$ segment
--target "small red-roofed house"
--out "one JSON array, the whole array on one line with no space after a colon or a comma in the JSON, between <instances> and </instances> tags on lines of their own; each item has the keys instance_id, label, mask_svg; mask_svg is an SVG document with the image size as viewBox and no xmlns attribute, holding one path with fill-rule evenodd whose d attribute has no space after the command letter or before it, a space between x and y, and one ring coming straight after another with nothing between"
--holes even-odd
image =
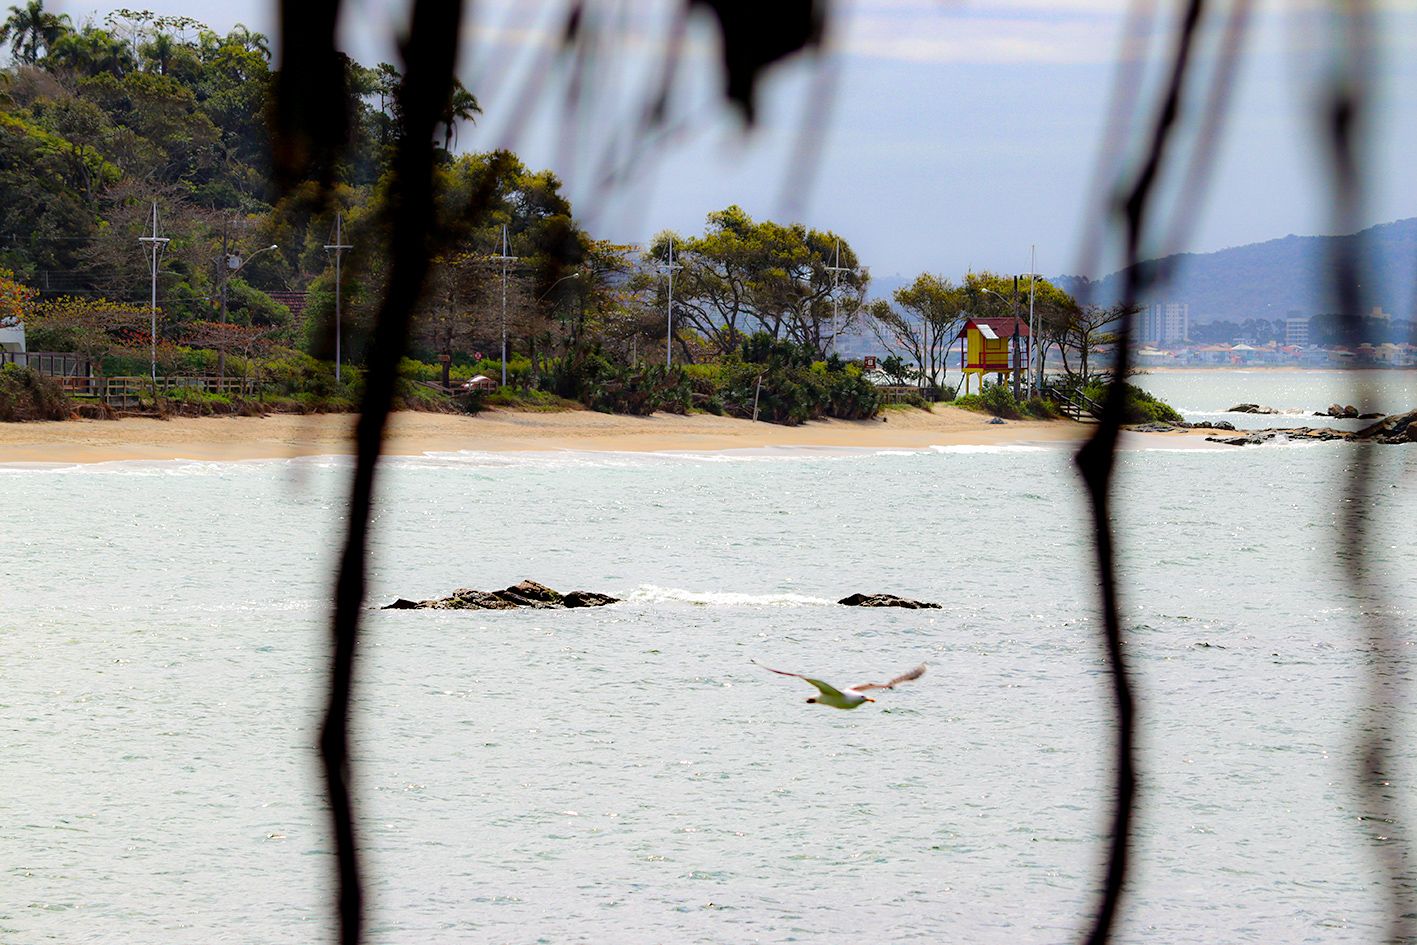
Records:
<instances>
[{"instance_id":1,"label":"small red-roofed house","mask_svg":"<svg viewBox=\"0 0 1417 945\"><path fill-rule=\"evenodd\" d=\"M1030 338L1027 322L1017 317L997 318L972 318L965 321L957 337L961 342L962 371L963 379L961 394L969 394L971 375L977 379L976 392L981 391L986 374L1014 375L1026 369L1025 352L1020 351L1020 338Z\"/></svg>"}]
</instances>

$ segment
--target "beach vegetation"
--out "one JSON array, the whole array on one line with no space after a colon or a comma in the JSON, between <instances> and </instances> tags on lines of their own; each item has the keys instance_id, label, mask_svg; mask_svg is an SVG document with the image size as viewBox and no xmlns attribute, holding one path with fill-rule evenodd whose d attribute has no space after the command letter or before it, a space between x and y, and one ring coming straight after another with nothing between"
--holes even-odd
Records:
<instances>
[{"instance_id":1,"label":"beach vegetation","mask_svg":"<svg viewBox=\"0 0 1417 945\"><path fill-rule=\"evenodd\" d=\"M1157 422L1177 422L1183 419L1182 415L1168 404L1138 386L1123 382L1124 400L1124 423L1139 424ZM1101 404L1107 396L1110 379L1099 379L1084 387L1083 391L1093 403Z\"/></svg>"},{"instance_id":2,"label":"beach vegetation","mask_svg":"<svg viewBox=\"0 0 1417 945\"><path fill-rule=\"evenodd\" d=\"M66 420L73 414L73 408L69 399L55 381L42 375L30 368L12 364L5 364L0 369L0 421L6 422L44 420Z\"/></svg>"}]
</instances>

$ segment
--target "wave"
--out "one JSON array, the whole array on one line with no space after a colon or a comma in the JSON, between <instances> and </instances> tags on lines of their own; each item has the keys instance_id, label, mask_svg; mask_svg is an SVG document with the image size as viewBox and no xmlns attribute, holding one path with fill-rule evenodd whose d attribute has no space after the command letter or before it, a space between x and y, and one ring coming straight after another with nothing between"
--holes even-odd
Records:
<instances>
[{"instance_id":1,"label":"wave","mask_svg":"<svg viewBox=\"0 0 1417 945\"><path fill-rule=\"evenodd\" d=\"M679 603L710 607L801 607L836 606L835 600L788 592L779 592L763 594L752 594L737 592L697 591L665 587L652 584L642 584L633 590L624 598L627 602L642 603Z\"/></svg>"},{"instance_id":2,"label":"wave","mask_svg":"<svg viewBox=\"0 0 1417 945\"><path fill-rule=\"evenodd\" d=\"M1034 445L1016 444L986 445L978 444L957 444L953 445L933 445L928 448L929 452L939 454L995 454L1018 453L1042 453L1058 451L1059 447Z\"/></svg>"}]
</instances>

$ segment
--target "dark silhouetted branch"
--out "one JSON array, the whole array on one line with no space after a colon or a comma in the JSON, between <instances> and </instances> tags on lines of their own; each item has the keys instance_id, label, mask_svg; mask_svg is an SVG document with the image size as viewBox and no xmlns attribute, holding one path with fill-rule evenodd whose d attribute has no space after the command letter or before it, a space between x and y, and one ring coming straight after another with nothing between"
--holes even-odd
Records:
<instances>
[{"instance_id":1,"label":"dark silhouetted branch","mask_svg":"<svg viewBox=\"0 0 1417 945\"><path fill-rule=\"evenodd\" d=\"M1106 646L1112 676L1117 715L1115 811L1100 906L1086 941L1091 945L1103 945L1109 938L1126 881L1136 788L1135 749L1135 705L1122 648L1120 611L1112 526L1111 492L1117 445L1125 415L1126 388L1124 380L1130 367L1132 318L1123 319L1117 337L1114 373L1096 433L1075 457L1091 501ZM1124 311L1132 311L1153 273L1153 267L1138 266L1154 185L1167 153L1180 109L1182 91L1204 5L1203 0L1188 0L1172 63L1170 78L1156 117L1148 153L1121 208L1125 230L1127 275L1123 301Z\"/></svg>"}]
</instances>

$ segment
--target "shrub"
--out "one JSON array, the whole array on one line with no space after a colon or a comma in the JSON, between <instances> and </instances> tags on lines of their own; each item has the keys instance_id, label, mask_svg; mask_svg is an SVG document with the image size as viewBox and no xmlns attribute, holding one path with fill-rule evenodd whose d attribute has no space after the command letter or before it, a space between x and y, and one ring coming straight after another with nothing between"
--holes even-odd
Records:
<instances>
[{"instance_id":1,"label":"shrub","mask_svg":"<svg viewBox=\"0 0 1417 945\"><path fill-rule=\"evenodd\" d=\"M596 411L636 415L645 415L658 411L683 414L690 408L696 389L695 382L682 366L666 367L657 363L644 362L628 365L613 363L597 350L564 358L554 364L550 381L553 388L561 396L574 399Z\"/></svg>"},{"instance_id":2,"label":"shrub","mask_svg":"<svg viewBox=\"0 0 1417 945\"><path fill-rule=\"evenodd\" d=\"M1022 416L1022 410L1027 409L1014 398L1011 385L1006 383L986 383L979 393L953 398L953 404L957 407L990 414L994 416L1017 419Z\"/></svg>"},{"instance_id":3,"label":"shrub","mask_svg":"<svg viewBox=\"0 0 1417 945\"><path fill-rule=\"evenodd\" d=\"M0 421L8 422L38 420L65 420L71 416L72 406L69 399L57 383L28 367L6 364L0 371Z\"/></svg>"},{"instance_id":4,"label":"shrub","mask_svg":"<svg viewBox=\"0 0 1417 945\"><path fill-rule=\"evenodd\" d=\"M1124 423L1178 422L1184 418L1172 407L1141 388L1124 382ZM1100 380L1091 383L1084 388L1085 395L1100 406L1106 398L1108 385L1106 381Z\"/></svg>"}]
</instances>

